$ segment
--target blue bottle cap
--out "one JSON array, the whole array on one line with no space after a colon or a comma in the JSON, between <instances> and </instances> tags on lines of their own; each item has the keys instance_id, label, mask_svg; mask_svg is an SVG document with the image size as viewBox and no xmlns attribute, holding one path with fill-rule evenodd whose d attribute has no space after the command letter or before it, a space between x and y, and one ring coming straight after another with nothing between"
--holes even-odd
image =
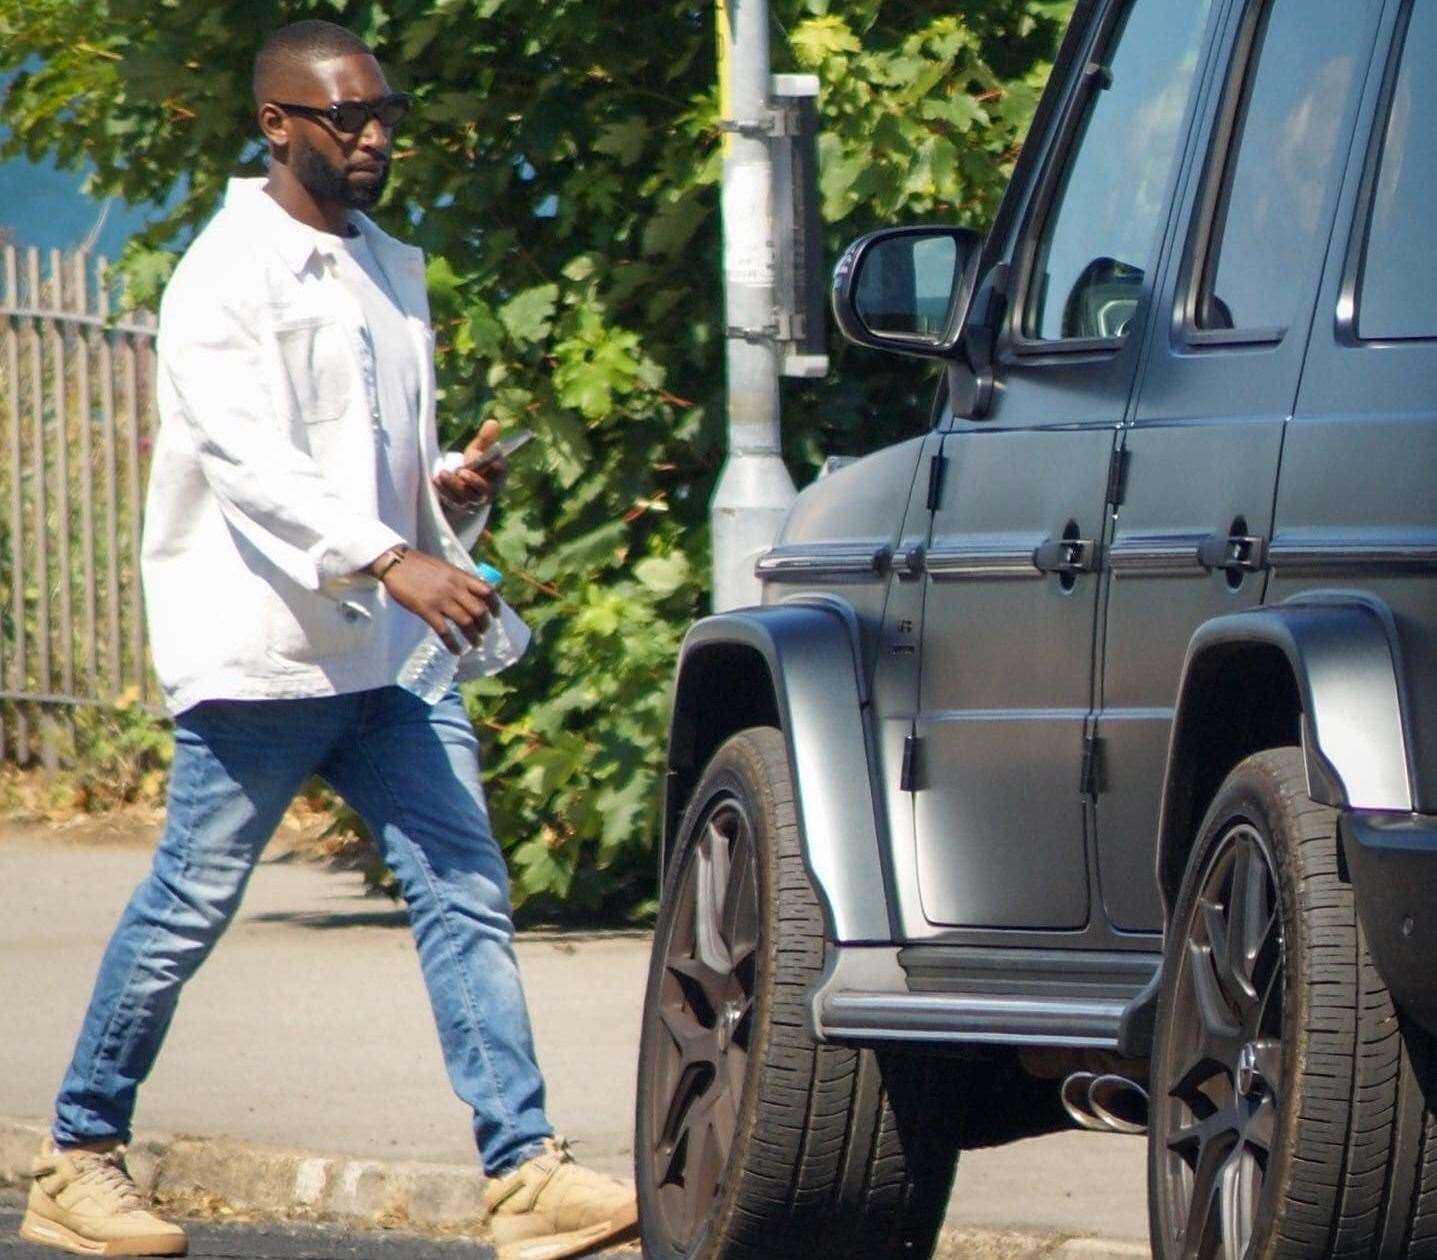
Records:
<instances>
[{"instance_id":1,"label":"blue bottle cap","mask_svg":"<svg viewBox=\"0 0 1437 1260\"><path fill-rule=\"evenodd\" d=\"M477 575L484 581L493 586L497 587L503 578L501 572L491 565L480 561L476 566Z\"/></svg>"}]
</instances>

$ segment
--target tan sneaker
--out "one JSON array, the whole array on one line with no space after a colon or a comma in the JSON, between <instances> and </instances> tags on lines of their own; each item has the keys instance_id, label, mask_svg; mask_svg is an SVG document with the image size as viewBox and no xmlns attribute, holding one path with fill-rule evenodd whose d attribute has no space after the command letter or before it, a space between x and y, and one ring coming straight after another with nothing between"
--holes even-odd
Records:
<instances>
[{"instance_id":1,"label":"tan sneaker","mask_svg":"<svg viewBox=\"0 0 1437 1260\"><path fill-rule=\"evenodd\" d=\"M555 1260L576 1256L634 1227L638 1215L633 1187L575 1164L563 1139L548 1139L543 1151L488 1187L484 1195L497 1260Z\"/></svg>"},{"instance_id":2,"label":"tan sneaker","mask_svg":"<svg viewBox=\"0 0 1437 1260\"><path fill-rule=\"evenodd\" d=\"M183 1230L146 1210L144 1199L128 1172L119 1146L95 1146L58 1149L48 1136L32 1165L33 1183L19 1233L24 1240L80 1254L114 1256L184 1256L188 1243Z\"/></svg>"}]
</instances>

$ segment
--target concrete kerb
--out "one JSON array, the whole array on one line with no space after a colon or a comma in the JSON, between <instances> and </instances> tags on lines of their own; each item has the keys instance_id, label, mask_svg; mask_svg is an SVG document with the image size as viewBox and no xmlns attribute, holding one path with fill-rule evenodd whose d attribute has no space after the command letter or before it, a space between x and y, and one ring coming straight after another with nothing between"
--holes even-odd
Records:
<instances>
[{"instance_id":1,"label":"concrete kerb","mask_svg":"<svg viewBox=\"0 0 1437 1260\"><path fill-rule=\"evenodd\" d=\"M175 1202L217 1201L237 1211L276 1217L332 1221L362 1225L407 1225L430 1230L482 1233L484 1176L473 1166L349 1158L226 1140L177 1136L139 1138L128 1147L128 1164L137 1184L147 1193ZM0 1119L0 1183L22 1185L46 1129L40 1122Z\"/></svg>"},{"instance_id":2,"label":"concrete kerb","mask_svg":"<svg viewBox=\"0 0 1437 1260\"><path fill-rule=\"evenodd\" d=\"M934 1260L1151 1260L1151 1253L1145 1245L1133 1242L1093 1237L1075 1237L1013 1229L947 1228L943 1233Z\"/></svg>"},{"instance_id":3,"label":"concrete kerb","mask_svg":"<svg viewBox=\"0 0 1437 1260\"><path fill-rule=\"evenodd\" d=\"M181 1136L150 1136L133 1141L128 1150L129 1169L142 1190L177 1206L217 1207L272 1218L335 1222L360 1227L399 1226L480 1236L485 1234L482 1204L484 1178L476 1166L350 1158L235 1141ZM1031 1231L964 1228L944 1230L936 1260L1149 1260L1150 1251L1142 1244L1094 1237L1072 1237ZM0 1118L0 1185L25 1186L31 1162L47 1130L42 1122Z\"/></svg>"}]
</instances>

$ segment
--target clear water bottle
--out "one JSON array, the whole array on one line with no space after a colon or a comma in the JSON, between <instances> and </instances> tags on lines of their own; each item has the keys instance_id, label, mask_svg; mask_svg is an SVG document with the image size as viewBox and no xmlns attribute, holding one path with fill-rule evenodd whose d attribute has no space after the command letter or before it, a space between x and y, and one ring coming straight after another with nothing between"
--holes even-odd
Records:
<instances>
[{"instance_id":1,"label":"clear water bottle","mask_svg":"<svg viewBox=\"0 0 1437 1260\"><path fill-rule=\"evenodd\" d=\"M456 674L459 659L431 629L402 666L398 680L400 685L430 705L437 703L447 692ZM501 572L486 563L478 563L475 569L477 576L496 588L501 580ZM450 621L451 635L460 643L466 642L464 633Z\"/></svg>"}]
</instances>

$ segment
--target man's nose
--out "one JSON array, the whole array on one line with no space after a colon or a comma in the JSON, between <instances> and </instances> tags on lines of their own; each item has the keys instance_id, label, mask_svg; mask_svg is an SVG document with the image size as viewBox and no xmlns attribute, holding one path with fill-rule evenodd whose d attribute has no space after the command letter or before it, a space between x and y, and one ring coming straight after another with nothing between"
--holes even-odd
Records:
<instances>
[{"instance_id":1,"label":"man's nose","mask_svg":"<svg viewBox=\"0 0 1437 1260\"><path fill-rule=\"evenodd\" d=\"M370 115L360 133L358 144L367 151L376 153L387 154L392 142L392 129L386 128L377 116Z\"/></svg>"}]
</instances>

